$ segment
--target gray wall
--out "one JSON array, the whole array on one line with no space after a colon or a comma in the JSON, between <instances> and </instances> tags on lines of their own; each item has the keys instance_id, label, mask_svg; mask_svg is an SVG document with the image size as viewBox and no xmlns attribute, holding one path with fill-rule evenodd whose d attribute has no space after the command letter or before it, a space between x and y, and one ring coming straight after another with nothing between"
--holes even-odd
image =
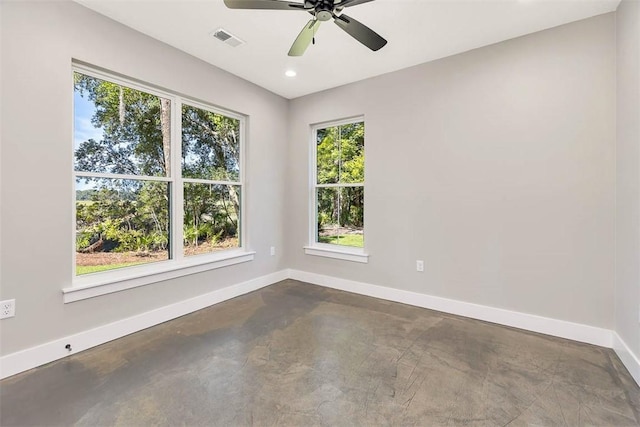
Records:
<instances>
[{"instance_id":1,"label":"gray wall","mask_svg":"<svg viewBox=\"0 0 640 427\"><path fill-rule=\"evenodd\" d=\"M1 321L0 354L7 354L285 268L293 268L608 328L614 327L614 303L615 53L614 14L601 16L295 100L290 102L71 2L1 2L1 189L0 298L17 298L17 317ZM253 262L63 305L61 288L71 285L72 240L72 120L71 58L73 58L250 115L247 192L250 247L258 252ZM371 259L364 265L303 255L302 247L307 244L309 124L365 113L367 128L366 242ZM638 177L637 146L630 146L636 157L628 175ZM415 273L415 259L425 259L425 273ZM269 257L268 247L276 246L284 256ZM637 257L629 281L637 284ZM618 299L625 302L628 294L638 296L631 286ZM636 186L628 201L638 209Z\"/></svg>"},{"instance_id":2,"label":"gray wall","mask_svg":"<svg viewBox=\"0 0 640 427\"><path fill-rule=\"evenodd\" d=\"M640 357L640 327L639 323L640 309L640 2L636 1L623 0L617 11L617 163L616 186L616 251L617 255L615 304L616 310L615 329L637 357Z\"/></svg>"},{"instance_id":3,"label":"gray wall","mask_svg":"<svg viewBox=\"0 0 640 427\"><path fill-rule=\"evenodd\" d=\"M289 107L289 193L287 259L291 268L606 328L613 328L615 128L615 14L608 14L294 100ZM307 244L309 124L361 114L365 114L366 132L365 242L371 257L368 265L304 255L303 246ZM425 273L415 272L415 259L425 260Z\"/></svg>"},{"instance_id":4,"label":"gray wall","mask_svg":"<svg viewBox=\"0 0 640 427\"><path fill-rule=\"evenodd\" d=\"M2 162L1 166L2 202L1 281L0 298L16 298L17 317L1 321L0 354L6 354L153 309L279 270L283 267L282 257L269 257L269 246L282 247L281 223L283 216L284 180L287 122L287 101L267 91L73 3L72 2L1 2L2 72ZM63 304L61 289L70 285L73 246L72 231L72 93L71 58L80 60L249 115L250 127L248 152L247 213L250 248L258 252L253 262L164 282L69 304Z\"/></svg>"}]
</instances>

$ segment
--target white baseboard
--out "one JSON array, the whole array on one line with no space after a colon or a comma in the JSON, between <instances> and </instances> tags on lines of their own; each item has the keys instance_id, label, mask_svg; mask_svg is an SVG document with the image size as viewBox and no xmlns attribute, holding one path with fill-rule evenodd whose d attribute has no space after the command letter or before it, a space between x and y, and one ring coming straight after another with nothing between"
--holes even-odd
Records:
<instances>
[{"instance_id":1,"label":"white baseboard","mask_svg":"<svg viewBox=\"0 0 640 427\"><path fill-rule=\"evenodd\" d=\"M627 345L617 333L618 332L613 332L613 348L616 353L631 375L640 386L640 360L630 349Z\"/></svg>"},{"instance_id":2,"label":"white baseboard","mask_svg":"<svg viewBox=\"0 0 640 427\"><path fill-rule=\"evenodd\" d=\"M4 356L0 358L0 379L22 372L147 328L273 284L289 278L326 287L462 316L597 345L614 349L635 380L640 384L640 361L617 334L610 330L549 318L412 292L296 270L287 269L214 291L210 293L179 302L144 313ZM70 344L73 351L69 352L65 348L65 344Z\"/></svg>"},{"instance_id":3,"label":"white baseboard","mask_svg":"<svg viewBox=\"0 0 640 427\"><path fill-rule=\"evenodd\" d=\"M202 295L108 324L7 355L0 358L0 379L8 377L67 356L167 321L233 298L262 288L288 278L288 270L283 270L227 287ZM71 344L72 352L65 349L66 344Z\"/></svg>"},{"instance_id":4,"label":"white baseboard","mask_svg":"<svg viewBox=\"0 0 640 427\"><path fill-rule=\"evenodd\" d=\"M402 290L359 282L323 275L295 270L289 270L289 277L301 281L331 288L434 310L513 327L610 348L612 347L612 331L605 329L549 318L470 303Z\"/></svg>"}]
</instances>

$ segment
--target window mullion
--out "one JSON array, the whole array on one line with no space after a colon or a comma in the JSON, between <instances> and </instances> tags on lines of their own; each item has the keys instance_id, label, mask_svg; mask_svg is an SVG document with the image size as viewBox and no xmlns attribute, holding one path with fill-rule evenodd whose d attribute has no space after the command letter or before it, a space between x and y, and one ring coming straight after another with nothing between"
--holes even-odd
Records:
<instances>
[{"instance_id":1,"label":"window mullion","mask_svg":"<svg viewBox=\"0 0 640 427\"><path fill-rule=\"evenodd\" d=\"M236 186L242 186L242 181L222 181L205 179L191 178L182 178L183 183L191 183L210 184L215 185Z\"/></svg>"},{"instance_id":2,"label":"window mullion","mask_svg":"<svg viewBox=\"0 0 640 427\"><path fill-rule=\"evenodd\" d=\"M363 182L359 182L357 183L347 183L327 184L316 184L315 187L318 188L336 188L357 187L364 187L365 184Z\"/></svg>"},{"instance_id":3,"label":"window mullion","mask_svg":"<svg viewBox=\"0 0 640 427\"><path fill-rule=\"evenodd\" d=\"M240 117L239 122L239 136L240 140L239 149L239 166L240 170L239 177L240 183L238 185L240 189L240 212L236 213L238 224L237 234L240 247L246 249L248 241L247 234L247 224L246 220L247 216L246 202L246 189L245 185L246 181L246 175L245 171L246 161L247 138L246 119Z\"/></svg>"},{"instance_id":4,"label":"window mullion","mask_svg":"<svg viewBox=\"0 0 640 427\"><path fill-rule=\"evenodd\" d=\"M86 178L100 178L117 179L126 180L147 181L166 182L170 182L171 180L169 177L155 176L138 175L120 174L110 173L88 172L74 171L74 175L79 178L85 177Z\"/></svg>"},{"instance_id":5,"label":"window mullion","mask_svg":"<svg viewBox=\"0 0 640 427\"><path fill-rule=\"evenodd\" d=\"M171 217L172 221L172 238L171 242L173 259L181 261L184 257L183 245L184 239L184 183L182 177L182 103L180 98L176 97L174 100L174 108L172 108L172 169L173 173L172 180L172 213Z\"/></svg>"},{"instance_id":6,"label":"window mullion","mask_svg":"<svg viewBox=\"0 0 640 427\"><path fill-rule=\"evenodd\" d=\"M314 128L312 132L312 137L310 153L310 164L313 169L310 174L311 187L310 190L310 203L309 234L309 244L312 245L316 244L316 240L318 232L317 218L318 218L318 182L317 154L317 150L318 128Z\"/></svg>"}]
</instances>

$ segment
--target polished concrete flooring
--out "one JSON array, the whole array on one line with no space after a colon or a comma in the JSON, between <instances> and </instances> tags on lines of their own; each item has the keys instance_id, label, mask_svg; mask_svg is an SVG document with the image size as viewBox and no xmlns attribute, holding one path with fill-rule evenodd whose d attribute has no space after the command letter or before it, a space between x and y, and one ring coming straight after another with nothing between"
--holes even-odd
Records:
<instances>
[{"instance_id":1,"label":"polished concrete flooring","mask_svg":"<svg viewBox=\"0 0 640 427\"><path fill-rule=\"evenodd\" d=\"M561 425L640 426L640 390L611 350L394 303L363 297L289 280L123 338L5 380L0 383L0 425L85 425L89 426L110 425L136 426L153 425L289 426L466 425L490 426Z\"/></svg>"}]
</instances>

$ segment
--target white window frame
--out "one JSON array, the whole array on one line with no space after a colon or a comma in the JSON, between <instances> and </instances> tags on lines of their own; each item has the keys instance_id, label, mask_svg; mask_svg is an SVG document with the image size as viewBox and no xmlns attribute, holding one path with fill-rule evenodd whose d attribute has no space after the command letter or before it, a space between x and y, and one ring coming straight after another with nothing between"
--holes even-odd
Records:
<instances>
[{"instance_id":1,"label":"white window frame","mask_svg":"<svg viewBox=\"0 0 640 427\"><path fill-rule=\"evenodd\" d=\"M327 184L318 184L317 179L317 130L333 127L361 122L365 122L365 116L357 116L344 119L318 123L311 126L309 150L309 229L308 245L304 247L305 254L310 255L362 263L368 263L369 254L365 251L367 246L366 232L366 159L365 161L365 177L363 183ZM319 188L341 188L344 187L362 187L365 192L365 209L364 213L365 219L363 228L364 242L363 248L345 246L333 244L323 243L317 241L317 197L316 193ZM366 158L366 122L365 124L365 160Z\"/></svg>"},{"instance_id":2,"label":"white window frame","mask_svg":"<svg viewBox=\"0 0 640 427\"><path fill-rule=\"evenodd\" d=\"M216 107L210 104L180 95L85 65L73 62L71 78L75 72L104 80L170 100L171 104L172 169L173 175L169 177L161 177L104 173L79 172L75 170L75 149L72 149L72 214L73 218L72 247L71 285L63 289L63 301L67 303L205 271L229 266L254 260L255 252L247 250L246 213L246 186L245 155L247 142L246 137L246 116ZM166 182L171 186L170 222L171 226L171 259L135 266L76 276L76 244L75 239L76 217L76 203L75 180L83 177L96 177ZM240 172L239 181L222 181L182 178L181 174L182 168L182 103L239 120L240 132L240 157L239 162ZM194 255L186 257L183 251L183 190L185 182L195 182L207 184L236 185L240 187L239 243L241 247L207 254ZM75 113L72 106L72 121Z\"/></svg>"}]
</instances>

